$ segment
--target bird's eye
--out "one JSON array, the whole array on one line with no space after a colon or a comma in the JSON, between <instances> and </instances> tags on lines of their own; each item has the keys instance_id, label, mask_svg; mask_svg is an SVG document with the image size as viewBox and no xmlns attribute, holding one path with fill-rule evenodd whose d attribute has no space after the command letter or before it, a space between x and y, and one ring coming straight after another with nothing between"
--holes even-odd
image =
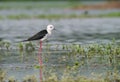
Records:
<instances>
[{"instance_id":1,"label":"bird's eye","mask_svg":"<svg viewBox=\"0 0 120 82\"><path fill-rule=\"evenodd\" d=\"M51 26L50 28L52 28Z\"/></svg>"}]
</instances>

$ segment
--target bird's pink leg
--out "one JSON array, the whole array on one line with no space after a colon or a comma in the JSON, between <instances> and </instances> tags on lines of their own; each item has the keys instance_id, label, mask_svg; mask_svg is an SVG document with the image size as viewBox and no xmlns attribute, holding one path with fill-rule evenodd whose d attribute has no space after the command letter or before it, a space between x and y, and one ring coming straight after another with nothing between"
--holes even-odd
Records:
<instances>
[{"instance_id":1,"label":"bird's pink leg","mask_svg":"<svg viewBox=\"0 0 120 82\"><path fill-rule=\"evenodd\" d=\"M40 46L38 55L40 67L40 82L42 82L43 79L42 74L42 62L43 64L42 59L42 54L41 56L42 48L42 41L40 41Z\"/></svg>"},{"instance_id":2,"label":"bird's pink leg","mask_svg":"<svg viewBox=\"0 0 120 82\"><path fill-rule=\"evenodd\" d=\"M41 56L42 48L42 41L40 41L40 45L39 52L39 62L41 66L42 64L42 54Z\"/></svg>"}]
</instances>

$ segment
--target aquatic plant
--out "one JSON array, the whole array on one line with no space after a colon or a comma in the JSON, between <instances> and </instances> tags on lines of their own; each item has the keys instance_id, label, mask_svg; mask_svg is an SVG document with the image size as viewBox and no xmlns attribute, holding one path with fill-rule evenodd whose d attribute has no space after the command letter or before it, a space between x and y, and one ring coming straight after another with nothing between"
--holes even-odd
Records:
<instances>
[{"instance_id":1,"label":"aquatic plant","mask_svg":"<svg viewBox=\"0 0 120 82\"><path fill-rule=\"evenodd\" d=\"M24 49L24 47L22 43L19 43L18 46L20 52L22 52Z\"/></svg>"},{"instance_id":2,"label":"aquatic plant","mask_svg":"<svg viewBox=\"0 0 120 82\"><path fill-rule=\"evenodd\" d=\"M33 45L30 41L29 43L26 43L25 46L25 51L30 52L34 51L35 49L34 43Z\"/></svg>"},{"instance_id":3,"label":"aquatic plant","mask_svg":"<svg viewBox=\"0 0 120 82\"><path fill-rule=\"evenodd\" d=\"M104 79L102 75L92 74L91 77L93 78L89 78L84 76L79 75L75 76L73 76L70 74L76 70L76 66L74 70L74 68L73 66L70 70L70 68L65 69L62 75L61 74L61 78L58 78L57 74L56 73L52 71L51 73L50 71L48 75L47 73L48 76L44 78L43 82L120 82L120 77L118 71L113 71L115 72L109 71L108 71L104 77ZM20 82L16 80L15 77L11 76L13 77L7 77L5 72L4 71L0 71L0 82L5 82L5 80L8 80L8 82ZM27 75L23 78L22 82L38 82L38 80L36 76L37 75Z\"/></svg>"},{"instance_id":4,"label":"aquatic plant","mask_svg":"<svg viewBox=\"0 0 120 82\"><path fill-rule=\"evenodd\" d=\"M55 51L65 51L67 52L63 53L65 55L63 56L59 55L59 62L61 62L65 64L65 66L64 70L61 74L61 76L58 76L56 72L56 71L49 72L44 70L44 77L45 77L43 82L118 82L120 81L119 77L120 78L118 70L120 67L119 54L120 56L120 48L119 44L114 41L110 43L102 43L84 44L50 44L42 45L45 47L43 47L45 51L49 52L47 55L48 59ZM80 68L81 66L85 66L86 64L89 66L88 62L89 63L95 63L90 61L94 59L98 61L97 62L96 67L98 63L99 64L104 63L103 66L108 65L111 69L106 72L108 73L102 74L98 74L98 75L94 73L90 74L92 75L90 76L95 78L89 78L81 75L80 72ZM23 52L28 52L35 51L35 47L34 43L30 43L32 42L28 43L18 43L20 44L16 46L20 47L18 49ZM23 82L37 82L38 79L37 79L35 75L27 75L23 80ZM1 82L7 79L10 82L15 82L18 81L14 78L6 78L6 74L2 72L0 74L0 78ZM33 67L37 69L40 69L40 66L34 65ZM5 48L4 42L2 42L1 48ZM41 67L44 69L47 67L45 66ZM48 61L44 61L45 63L49 62L49 58ZM53 68L48 69L51 70L53 70ZM11 43L10 46L8 47L11 47ZM43 52L42 54L44 54ZM48 55L49 54L51 55ZM92 68L92 65L91 66Z\"/></svg>"},{"instance_id":5,"label":"aquatic plant","mask_svg":"<svg viewBox=\"0 0 120 82\"><path fill-rule=\"evenodd\" d=\"M20 52L27 51L25 52L30 52L35 51L35 45L31 42L26 43L22 44L24 43L20 43L17 45Z\"/></svg>"},{"instance_id":6,"label":"aquatic plant","mask_svg":"<svg viewBox=\"0 0 120 82\"><path fill-rule=\"evenodd\" d=\"M8 82L17 82L17 80L15 80L15 77L9 77L8 80Z\"/></svg>"},{"instance_id":7,"label":"aquatic plant","mask_svg":"<svg viewBox=\"0 0 120 82\"><path fill-rule=\"evenodd\" d=\"M26 76L23 80L23 82L38 82L36 76L34 75L30 75Z\"/></svg>"},{"instance_id":8,"label":"aquatic plant","mask_svg":"<svg viewBox=\"0 0 120 82\"><path fill-rule=\"evenodd\" d=\"M119 82L120 80L118 76L120 75L117 75L118 78L114 79L116 78L112 79L110 77L112 76L109 74L107 74L105 78L100 77L102 76L95 75L96 78L92 77L94 78L90 78L82 76L79 75L79 76L74 77L69 74L69 72L64 72L64 73L61 77L61 79L58 79L57 75L54 73L50 76L48 77L50 78L46 78L43 82ZM110 71L110 73L111 73L111 72Z\"/></svg>"},{"instance_id":9,"label":"aquatic plant","mask_svg":"<svg viewBox=\"0 0 120 82\"><path fill-rule=\"evenodd\" d=\"M0 68L0 82L5 82L6 78L6 72L4 71Z\"/></svg>"},{"instance_id":10,"label":"aquatic plant","mask_svg":"<svg viewBox=\"0 0 120 82\"><path fill-rule=\"evenodd\" d=\"M4 49L9 50L10 46L10 42L6 41L0 41L0 49Z\"/></svg>"}]
</instances>

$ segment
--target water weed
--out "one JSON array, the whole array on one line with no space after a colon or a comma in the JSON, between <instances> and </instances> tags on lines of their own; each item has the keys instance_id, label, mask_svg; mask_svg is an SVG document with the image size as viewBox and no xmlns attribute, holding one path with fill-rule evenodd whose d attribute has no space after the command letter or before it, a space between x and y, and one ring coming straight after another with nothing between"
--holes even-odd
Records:
<instances>
[{"instance_id":1,"label":"water weed","mask_svg":"<svg viewBox=\"0 0 120 82\"><path fill-rule=\"evenodd\" d=\"M0 82L5 82L6 76L6 72L4 71L0 68Z\"/></svg>"},{"instance_id":2,"label":"water weed","mask_svg":"<svg viewBox=\"0 0 120 82\"><path fill-rule=\"evenodd\" d=\"M4 41L0 41L0 49L4 49L9 50L10 48L10 44L11 46L10 42Z\"/></svg>"},{"instance_id":3,"label":"water weed","mask_svg":"<svg viewBox=\"0 0 120 82\"><path fill-rule=\"evenodd\" d=\"M118 69L120 68L119 58L120 52L120 45L115 42L110 42L112 43L108 43L102 44L104 43L82 44L50 44L48 43L43 45L43 50L45 50L45 53L41 53L45 55L43 55L45 65L42 67L44 71L44 81L42 82L110 82L117 81L119 82L120 80ZM34 47L36 46L35 44L31 42L26 42L28 43L20 43L16 46L14 47L17 47L22 57L24 57L24 61L26 59L28 60L25 62L29 61L29 58L25 58L24 54L33 55L38 54L36 53L30 53L39 49ZM82 76L80 68L84 67L89 68L99 68L99 66L103 66L107 69L105 73L96 74L93 72L91 73L90 78L85 76ZM65 69L60 73L60 77L58 74L55 69L57 66L53 68L54 67L50 68L48 65L48 68L47 68L46 64L49 63L53 63L50 59L53 55L57 55L58 56L54 58L56 59L58 64L60 64L62 63L64 67L63 69ZM10 82L17 82L17 80L16 79L11 77L9 78L7 77L6 79L6 73L2 72L0 72L0 78L1 82L7 79ZM23 82L37 82L38 80L35 75L29 75L24 78L23 77ZM9 44L10 45L6 47L5 44L7 44L8 45L6 42L2 41L0 45L1 49L9 49L9 52L11 48L12 50L12 44ZM36 64L35 64L30 68L35 68L37 71L40 67ZM59 53L55 53L58 51L59 51ZM47 71L46 70L46 69L49 69ZM52 71L48 71L51 70L52 68ZM64 54L59 54L62 53ZM62 51L66 51L64 52Z\"/></svg>"}]
</instances>

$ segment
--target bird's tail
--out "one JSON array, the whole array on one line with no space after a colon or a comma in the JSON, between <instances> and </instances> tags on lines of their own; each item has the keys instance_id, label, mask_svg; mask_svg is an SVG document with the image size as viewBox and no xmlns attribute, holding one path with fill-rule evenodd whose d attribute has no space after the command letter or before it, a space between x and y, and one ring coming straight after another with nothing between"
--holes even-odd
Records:
<instances>
[{"instance_id":1,"label":"bird's tail","mask_svg":"<svg viewBox=\"0 0 120 82\"><path fill-rule=\"evenodd\" d=\"M17 41L14 43L26 42L30 40L23 40L21 41Z\"/></svg>"},{"instance_id":2,"label":"bird's tail","mask_svg":"<svg viewBox=\"0 0 120 82\"><path fill-rule=\"evenodd\" d=\"M25 42L30 40L23 40L19 42Z\"/></svg>"}]
</instances>

